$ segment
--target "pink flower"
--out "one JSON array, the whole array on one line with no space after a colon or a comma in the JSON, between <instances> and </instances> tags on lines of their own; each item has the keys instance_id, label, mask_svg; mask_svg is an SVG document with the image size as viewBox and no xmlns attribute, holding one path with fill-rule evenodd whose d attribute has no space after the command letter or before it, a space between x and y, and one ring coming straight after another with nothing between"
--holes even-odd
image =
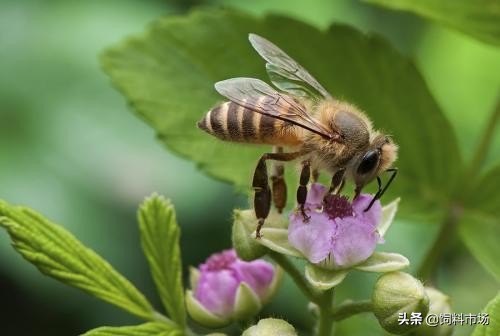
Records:
<instances>
[{"instance_id":1,"label":"pink flower","mask_svg":"<svg viewBox=\"0 0 500 336\"><path fill-rule=\"evenodd\" d=\"M273 265L263 260L257 260L246 262L239 259L233 249L210 256L196 271L192 292L188 293L188 310L193 318L204 325L223 325L228 323L232 320L243 318L242 313L251 315L257 313L263 303L267 301L274 292L276 285L277 273ZM194 309L190 309L190 304L195 305ZM212 324L207 316L212 318ZM200 316L199 311L204 312Z\"/></svg>"},{"instance_id":2,"label":"pink flower","mask_svg":"<svg viewBox=\"0 0 500 336\"><path fill-rule=\"evenodd\" d=\"M324 186L316 183L312 185L306 201L306 214L311 218L305 222L300 212L295 212L290 216L291 220L288 233L288 239L291 245L301 252L310 262L329 269L345 269L363 262L373 254L376 246L382 240L376 229L381 219L382 211L380 202L376 201L369 211L364 211L374 196L362 194L351 203L345 196L333 195L328 195L322 203L328 189Z\"/></svg>"}]
</instances>

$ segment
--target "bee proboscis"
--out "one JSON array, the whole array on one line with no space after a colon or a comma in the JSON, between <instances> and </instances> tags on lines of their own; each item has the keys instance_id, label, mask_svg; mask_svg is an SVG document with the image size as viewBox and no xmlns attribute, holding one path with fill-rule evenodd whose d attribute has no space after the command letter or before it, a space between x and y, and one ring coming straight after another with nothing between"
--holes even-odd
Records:
<instances>
[{"instance_id":1,"label":"bee proboscis","mask_svg":"<svg viewBox=\"0 0 500 336\"><path fill-rule=\"evenodd\" d=\"M286 187L283 176L284 168L281 162L294 160L300 158L302 166L297 194L297 203L305 219L308 219L304 209L307 193L307 187L311 174L315 180L319 171L324 170L333 175L329 192L339 193L344 185L346 179L352 179L355 185L355 199L365 185L377 178L378 190L366 210L370 209L374 202L382 196L396 175L397 169L391 167L397 156L397 145L386 135L373 129L372 123L366 115L353 105L333 98L314 77L283 51L271 42L254 34L250 34L249 39L253 47L267 63L266 69L275 88L258 79L252 78L234 78L215 83L215 87L218 92L230 100L211 109L198 123L199 128L216 137L225 141L271 145L276 149L272 152L263 154L259 160L254 174L252 186L255 190L254 201L255 214L258 220L257 237L260 237L260 230L269 213L272 199L279 212L286 206ZM276 160L271 177L272 189L270 188L266 160ZM384 187L379 176L384 170L392 173ZM291 152L284 152L283 147L290 148Z\"/></svg>"}]
</instances>

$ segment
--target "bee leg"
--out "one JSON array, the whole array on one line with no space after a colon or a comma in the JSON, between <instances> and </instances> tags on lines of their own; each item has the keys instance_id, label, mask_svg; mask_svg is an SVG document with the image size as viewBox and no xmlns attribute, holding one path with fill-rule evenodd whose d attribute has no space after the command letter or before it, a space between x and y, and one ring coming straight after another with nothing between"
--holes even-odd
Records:
<instances>
[{"instance_id":1,"label":"bee leg","mask_svg":"<svg viewBox=\"0 0 500 336\"><path fill-rule=\"evenodd\" d=\"M312 182L315 183L318 181L319 177L319 171L317 169L313 169L312 172Z\"/></svg>"},{"instance_id":2,"label":"bee leg","mask_svg":"<svg viewBox=\"0 0 500 336\"><path fill-rule=\"evenodd\" d=\"M308 190L307 189L307 185L309 181L311 173L310 168L310 162L306 160L302 162L302 168L300 176L300 184L297 190L297 202L299 206L304 222L308 222L310 218L305 212L305 204L307 197Z\"/></svg>"},{"instance_id":3,"label":"bee leg","mask_svg":"<svg viewBox=\"0 0 500 336\"><path fill-rule=\"evenodd\" d=\"M269 186L266 160L286 161L290 161L302 155L302 152L293 152L291 153L267 153L262 155L255 170L253 180L252 186L255 191L254 200L254 208L255 214L258 220L258 225L256 231L256 239L261 237L260 231L270 211L271 203L271 190Z\"/></svg>"},{"instance_id":4,"label":"bee leg","mask_svg":"<svg viewBox=\"0 0 500 336\"><path fill-rule=\"evenodd\" d=\"M329 194L334 193L339 194L341 191L344 185L345 181L345 168L341 168L333 175L328 193Z\"/></svg>"},{"instance_id":5,"label":"bee leg","mask_svg":"<svg viewBox=\"0 0 500 336\"><path fill-rule=\"evenodd\" d=\"M284 165L280 162L275 162L273 166L273 172L271 177L272 185L272 193L273 201L274 205L278 212L278 213L282 213L283 209L286 206L287 190L286 184L284 178ZM283 147L275 147L275 153L283 153Z\"/></svg>"}]
</instances>

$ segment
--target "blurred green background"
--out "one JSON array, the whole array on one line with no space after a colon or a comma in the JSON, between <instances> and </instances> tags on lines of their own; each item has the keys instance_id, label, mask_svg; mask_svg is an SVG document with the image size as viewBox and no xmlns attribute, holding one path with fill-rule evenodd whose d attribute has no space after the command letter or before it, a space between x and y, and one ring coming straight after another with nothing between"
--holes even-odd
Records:
<instances>
[{"instance_id":1,"label":"blurred green background","mask_svg":"<svg viewBox=\"0 0 500 336\"><path fill-rule=\"evenodd\" d=\"M232 208L248 204L246 198L235 194L230 186L212 180L198 172L192 163L173 156L156 140L152 130L132 114L123 97L112 88L107 77L100 69L97 56L105 47L133 33L141 32L148 23L160 16L185 12L192 6L231 6L258 15L272 12L289 15L323 28L334 22L346 23L366 32L381 34L403 53L414 59L438 102L452 123L466 159L470 157L489 114L493 108L500 83L500 49L405 13L388 11L352 0L280 1L276 0L232 1L228 0L202 1L117 0L76 2L68 1L2 0L0 6L0 198L34 208L67 228L81 240L108 260L157 303L155 291L140 247L135 216L136 207L146 194L157 191L171 198L176 206L182 231L183 263L196 266L209 254L230 246L230 220ZM75 335L98 326L136 323L137 319L117 309L41 275L33 266L27 263L10 247L7 234L1 231L0 236L0 321L5 335ZM455 254L440 272L440 288L452 297L454 311L477 314L498 289L498 285L457 242ZM399 221L391 229L384 250L403 253L410 258L414 269L424 254L436 229L424 223L416 225ZM301 297L287 281L276 301L266 310L276 316L286 315L300 328L307 328L312 320ZM370 293L371 282L356 274L339 291L339 298L363 298ZM373 319L357 317L342 323L341 327L355 335L365 325L376 325ZM499 161L500 135L497 131L488 160L489 165ZM459 327L456 335L469 335L470 328Z\"/></svg>"}]
</instances>

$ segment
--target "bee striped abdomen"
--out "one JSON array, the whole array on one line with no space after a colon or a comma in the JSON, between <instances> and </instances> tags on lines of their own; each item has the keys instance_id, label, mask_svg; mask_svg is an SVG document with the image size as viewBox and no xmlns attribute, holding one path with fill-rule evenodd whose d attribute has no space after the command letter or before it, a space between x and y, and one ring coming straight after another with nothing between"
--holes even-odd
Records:
<instances>
[{"instance_id":1,"label":"bee striped abdomen","mask_svg":"<svg viewBox=\"0 0 500 336\"><path fill-rule=\"evenodd\" d=\"M222 140L235 142L273 144L277 141L278 135L283 126L284 122L275 118L264 115L251 110L232 102L226 102L210 110L198 123L198 127L208 133Z\"/></svg>"}]
</instances>

